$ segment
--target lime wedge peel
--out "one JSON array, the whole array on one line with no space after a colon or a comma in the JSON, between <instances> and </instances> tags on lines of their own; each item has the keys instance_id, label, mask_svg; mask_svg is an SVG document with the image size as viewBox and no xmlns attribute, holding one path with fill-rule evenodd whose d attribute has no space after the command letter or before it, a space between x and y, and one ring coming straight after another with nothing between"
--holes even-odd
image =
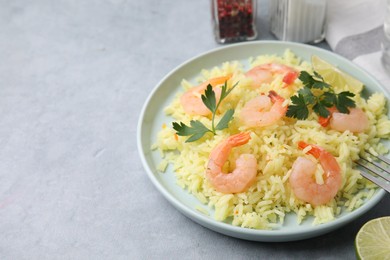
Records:
<instances>
[{"instance_id":1,"label":"lime wedge peel","mask_svg":"<svg viewBox=\"0 0 390 260\"><path fill-rule=\"evenodd\" d=\"M362 227L357 234L355 241L356 256L360 259L368 260L375 259L390 259L390 216L387 216L371 220L362 226Z\"/></svg>"},{"instance_id":2,"label":"lime wedge peel","mask_svg":"<svg viewBox=\"0 0 390 260\"><path fill-rule=\"evenodd\" d=\"M363 83L329 63L317 56L313 55L311 60L313 68L318 73L323 77L326 82L335 87L345 88L346 85L350 91L356 94L361 92L363 88Z\"/></svg>"}]
</instances>

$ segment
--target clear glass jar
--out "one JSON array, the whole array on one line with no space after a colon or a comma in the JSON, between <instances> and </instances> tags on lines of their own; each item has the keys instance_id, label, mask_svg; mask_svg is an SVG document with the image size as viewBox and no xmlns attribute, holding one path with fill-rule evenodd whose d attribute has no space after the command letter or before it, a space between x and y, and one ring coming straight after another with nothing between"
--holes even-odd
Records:
<instances>
[{"instance_id":1,"label":"clear glass jar","mask_svg":"<svg viewBox=\"0 0 390 260\"><path fill-rule=\"evenodd\" d=\"M217 43L229 43L233 42L253 40L257 38L256 21L256 0L212 0L212 13L214 28L214 32Z\"/></svg>"},{"instance_id":2,"label":"clear glass jar","mask_svg":"<svg viewBox=\"0 0 390 260\"><path fill-rule=\"evenodd\" d=\"M325 37L326 0L271 0L270 3L270 30L279 40L306 43L317 43L322 41Z\"/></svg>"}]
</instances>

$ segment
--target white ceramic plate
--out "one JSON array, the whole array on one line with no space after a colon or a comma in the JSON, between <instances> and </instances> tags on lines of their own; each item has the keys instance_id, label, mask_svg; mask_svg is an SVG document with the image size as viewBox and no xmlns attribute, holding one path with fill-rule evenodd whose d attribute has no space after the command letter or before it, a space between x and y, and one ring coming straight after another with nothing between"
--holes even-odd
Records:
<instances>
[{"instance_id":1,"label":"white ceramic plate","mask_svg":"<svg viewBox=\"0 0 390 260\"><path fill-rule=\"evenodd\" d=\"M201 70L219 66L226 61L237 60L247 65L248 58L264 54L283 54L287 48L293 51L298 57L310 61L312 55L317 55L351 75L357 78L365 84L368 94L375 91L384 92L389 100L389 95L381 85L372 77L360 68L346 59L331 52L315 47L302 44L273 41L262 41L236 44L214 50L195 57L179 66L162 79L149 96L141 112L138 125L138 149L145 169L150 179L166 199L185 215L203 226L226 235L243 239L258 241L274 242L300 240L324 234L342 226L364 214L380 201L385 194L385 190L378 190L375 195L362 206L352 212L344 212L333 221L325 224L313 226L311 218L298 225L295 216L291 214L286 217L283 226L275 230L256 230L238 227L224 222L219 222L213 219L213 211L204 206L195 198L176 184L175 175L170 167L165 174L155 170L161 159L159 152L151 150L151 146L156 140L157 134L163 123L171 125L172 119L163 114L163 110L173 99L176 92L182 90L180 84L182 79L195 80ZM210 216L201 213L195 208L200 206L210 212Z\"/></svg>"}]
</instances>

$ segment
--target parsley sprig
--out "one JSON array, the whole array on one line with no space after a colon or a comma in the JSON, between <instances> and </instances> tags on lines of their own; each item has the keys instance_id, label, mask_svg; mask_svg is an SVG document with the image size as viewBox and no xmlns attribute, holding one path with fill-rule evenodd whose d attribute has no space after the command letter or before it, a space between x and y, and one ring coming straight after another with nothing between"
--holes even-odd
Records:
<instances>
[{"instance_id":1,"label":"parsley sprig","mask_svg":"<svg viewBox=\"0 0 390 260\"><path fill-rule=\"evenodd\" d=\"M210 84L207 87L204 94L202 94L201 98L206 107L212 112L211 129L207 128L203 123L198 120L190 120L190 127L182 122L173 122L173 129L176 130L176 134L180 136L191 136L185 142L192 142L197 140L204 136L206 133L210 132L215 135L217 130L221 130L227 128L229 123L233 117L234 109L227 110L216 126L215 123L215 117L218 109L221 103L230 93L237 85L237 83L229 89L227 89L227 82L221 87L221 94L220 98L218 102L216 102L216 97L212 87Z\"/></svg>"},{"instance_id":2,"label":"parsley sprig","mask_svg":"<svg viewBox=\"0 0 390 260\"><path fill-rule=\"evenodd\" d=\"M327 118L330 114L327 108L335 106L340 113L349 113L349 107L355 107L355 101L351 98L355 95L347 90L339 93L335 93L331 85L325 82L322 76L315 71L313 76L306 71L302 71L299 76L299 78L302 82L304 86L303 88L299 90L297 95L291 97L292 104L288 106L286 116L302 120L308 118L310 110L310 108L317 114L322 117Z\"/></svg>"}]
</instances>

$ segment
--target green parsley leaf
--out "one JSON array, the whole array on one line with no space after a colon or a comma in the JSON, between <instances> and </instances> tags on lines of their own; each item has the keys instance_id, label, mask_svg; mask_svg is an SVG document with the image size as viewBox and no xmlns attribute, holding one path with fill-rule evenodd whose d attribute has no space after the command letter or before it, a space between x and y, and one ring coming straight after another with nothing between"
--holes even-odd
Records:
<instances>
[{"instance_id":1,"label":"green parsley leaf","mask_svg":"<svg viewBox=\"0 0 390 260\"><path fill-rule=\"evenodd\" d=\"M221 130L227 128L230 121L233 119L234 109L227 110L215 128L215 116L218 110L219 105L221 104L222 100L226 98L229 93L238 85L238 82L229 89L227 89L227 83L226 81L221 90L221 96L217 104L216 100L216 96L214 91L211 85L209 84L206 89L204 95L203 93L201 97L202 101L205 105L212 113L212 125L210 130L204 124L197 120L190 121L190 126L188 126L182 122L173 122L173 129L176 130L176 134L183 136L191 136L185 142L192 142L197 140L204 136L208 132L215 134L217 130Z\"/></svg>"},{"instance_id":2,"label":"green parsley leaf","mask_svg":"<svg viewBox=\"0 0 390 260\"><path fill-rule=\"evenodd\" d=\"M330 115L330 113L326 108L326 107L323 103L319 102L317 103L313 106L313 111L317 113L320 116L326 118Z\"/></svg>"},{"instance_id":3,"label":"green parsley leaf","mask_svg":"<svg viewBox=\"0 0 390 260\"><path fill-rule=\"evenodd\" d=\"M354 107L356 106L354 100L350 98L354 96L354 94L350 92L344 91L345 92L340 92L337 97L337 99L335 105L339 112L344 113L349 113L349 111L348 107Z\"/></svg>"},{"instance_id":4,"label":"green parsley leaf","mask_svg":"<svg viewBox=\"0 0 390 260\"><path fill-rule=\"evenodd\" d=\"M306 101L303 95L302 94L298 94L298 96L292 96L291 99L293 105L289 105L286 114L286 116L299 119L300 120L305 119L307 118L309 114L309 110L308 110Z\"/></svg>"},{"instance_id":5,"label":"green parsley leaf","mask_svg":"<svg viewBox=\"0 0 390 260\"><path fill-rule=\"evenodd\" d=\"M186 142L190 142L195 141L199 139L206 133L210 131L204 124L199 121L190 120L190 126L188 126L182 122L178 123L177 122L173 122L173 128L179 136L190 136L190 138L186 140Z\"/></svg>"},{"instance_id":6,"label":"green parsley leaf","mask_svg":"<svg viewBox=\"0 0 390 260\"><path fill-rule=\"evenodd\" d=\"M227 86L227 82L224 82L226 83L222 86L221 91L221 97L220 101L224 99L227 95L229 95L232 90L238 85L238 82L236 82L228 91Z\"/></svg>"},{"instance_id":7,"label":"green parsley leaf","mask_svg":"<svg viewBox=\"0 0 390 260\"><path fill-rule=\"evenodd\" d=\"M323 93L322 97L323 97L322 101L324 105L328 107L332 107L337 101L337 97L335 93L331 92L327 92Z\"/></svg>"},{"instance_id":8,"label":"green parsley leaf","mask_svg":"<svg viewBox=\"0 0 390 260\"><path fill-rule=\"evenodd\" d=\"M314 76L310 75L307 71L302 71L299 76L299 78L302 82L304 86L310 89L312 88L319 89L323 89L332 87L328 84L329 83L324 82L323 78L316 72L314 72Z\"/></svg>"},{"instance_id":9,"label":"green parsley leaf","mask_svg":"<svg viewBox=\"0 0 390 260\"><path fill-rule=\"evenodd\" d=\"M327 88L331 87L330 86L330 85L324 82L318 81L314 81L312 85L312 88L318 89L322 89L320 90Z\"/></svg>"},{"instance_id":10,"label":"green parsley leaf","mask_svg":"<svg viewBox=\"0 0 390 260\"><path fill-rule=\"evenodd\" d=\"M324 82L324 79L323 78L318 72L314 71L313 70L314 76L315 77L319 79Z\"/></svg>"},{"instance_id":11,"label":"green parsley leaf","mask_svg":"<svg viewBox=\"0 0 390 260\"><path fill-rule=\"evenodd\" d=\"M201 98L203 102L209 110L213 112L213 114L216 110L216 100L215 93L213 90L211 85L209 84L206 89L205 92L205 94L202 94Z\"/></svg>"},{"instance_id":12,"label":"green parsley leaf","mask_svg":"<svg viewBox=\"0 0 390 260\"><path fill-rule=\"evenodd\" d=\"M288 106L286 116L302 120L308 118L310 112L310 108L321 117L328 117L330 113L327 108L334 106L342 113L349 113L349 107L355 107L355 101L351 98L355 95L348 91L341 92L337 94L334 91L331 85L324 81L323 77L314 70L314 75L310 75L307 71L302 71L299 76L299 78L302 82L304 86L303 88L299 90L297 95L291 97L291 105Z\"/></svg>"},{"instance_id":13,"label":"green parsley leaf","mask_svg":"<svg viewBox=\"0 0 390 260\"><path fill-rule=\"evenodd\" d=\"M300 73L298 78L302 81L302 82L305 87L311 88L311 87L313 83L313 78L307 71L303 71L301 72Z\"/></svg>"},{"instance_id":14,"label":"green parsley leaf","mask_svg":"<svg viewBox=\"0 0 390 260\"><path fill-rule=\"evenodd\" d=\"M298 93L304 101L306 105L311 104L313 104L315 101L315 97L311 91L308 87L304 87L298 91Z\"/></svg>"},{"instance_id":15,"label":"green parsley leaf","mask_svg":"<svg viewBox=\"0 0 390 260\"><path fill-rule=\"evenodd\" d=\"M227 110L223 117L221 119L218 123L216 127L215 128L216 130L220 130L224 129L228 127L228 123L230 122L232 118L234 113L234 109L231 109Z\"/></svg>"}]
</instances>

